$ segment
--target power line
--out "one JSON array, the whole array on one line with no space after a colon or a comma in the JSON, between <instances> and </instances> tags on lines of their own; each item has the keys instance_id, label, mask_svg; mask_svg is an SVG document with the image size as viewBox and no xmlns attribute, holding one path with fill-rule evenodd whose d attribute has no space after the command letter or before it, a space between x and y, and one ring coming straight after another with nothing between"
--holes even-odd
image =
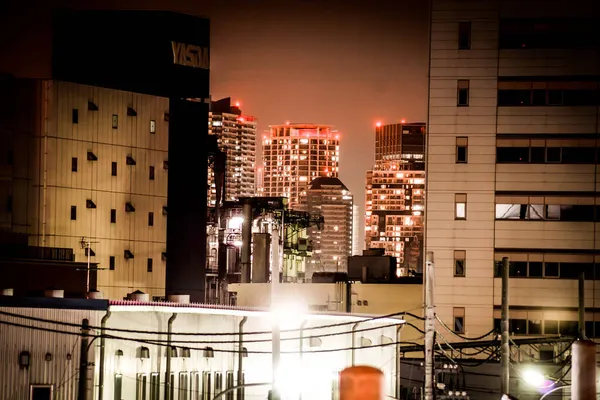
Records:
<instances>
[{"instance_id":1,"label":"power line","mask_svg":"<svg viewBox=\"0 0 600 400\"><path fill-rule=\"evenodd\" d=\"M377 348L404 344L417 345L417 343L408 341L399 341L401 342L380 343L382 344L355 347L335 348L331 349L309 350L303 351L303 354L318 353L328 353L345 351L360 350L372 348ZM108 339L140 343L164 347L173 347L171 344L144 339L123 337L111 335L87 335L94 340L101 337ZM0 320L0 325L4 325L53 333L64 334L75 336L82 336L82 333L76 332L63 331L56 329L32 326ZM236 354L241 352L249 354L271 354L271 351L258 351L239 349L219 349L211 348L212 352L227 353L234 353ZM186 347L186 349L203 351L208 349L205 347ZM299 354L299 351L283 351L282 354Z\"/></svg>"},{"instance_id":2,"label":"power line","mask_svg":"<svg viewBox=\"0 0 600 400\"><path fill-rule=\"evenodd\" d=\"M456 332L449 328L437 314L435 316L438 322L447 330L454 335L464 340L473 341L480 340L496 332L496 329L493 329L485 334L477 337L471 338L462 335Z\"/></svg>"},{"instance_id":3,"label":"power line","mask_svg":"<svg viewBox=\"0 0 600 400\"><path fill-rule=\"evenodd\" d=\"M200 333L186 332L173 332L171 333L163 331L147 331L108 327L104 328L90 325L88 329L95 330L101 330L125 333L132 333L154 335L165 335L169 334L173 335L192 336L238 336L239 332L226 333L224 332ZM424 318L402 311L381 316L368 318L360 321L352 321L340 323L323 325L303 328L282 330L281 333L292 332L307 331L353 325L357 323L363 323L395 317L401 315L408 315L420 320ZM11 316L9 317L20 318L52 324L81 328L80 324L58 321L12 313L4 311L0 311L0 315ZM257 331L253 332L244 332L244 336L259 335L270 335L272 331Z\"/></svg>"}]
</instances>

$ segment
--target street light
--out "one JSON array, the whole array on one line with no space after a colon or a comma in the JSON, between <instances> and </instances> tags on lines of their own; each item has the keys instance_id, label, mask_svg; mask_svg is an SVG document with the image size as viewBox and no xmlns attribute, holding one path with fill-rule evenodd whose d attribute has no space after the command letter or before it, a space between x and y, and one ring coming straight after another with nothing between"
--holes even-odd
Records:
<instances>
[{"instance_id":1,"label":"street light","mask_svg":"<svg viewBox=\"0 0 600 400\"><path fill-rule=\"evenodd\" d=\"M525 369L522 373L522 377L528 385L538 388L542 387L544 384L546 379L545 378L543 374L538 371L534 369L528 368L529 369Z\"/></svg>"}]
</instances>

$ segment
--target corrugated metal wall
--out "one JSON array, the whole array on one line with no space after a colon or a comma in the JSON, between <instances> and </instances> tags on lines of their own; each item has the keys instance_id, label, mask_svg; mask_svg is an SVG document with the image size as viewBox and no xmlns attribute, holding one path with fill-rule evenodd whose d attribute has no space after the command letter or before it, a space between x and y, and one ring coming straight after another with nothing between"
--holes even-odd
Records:
<instances>
[{"instance_id":1,"label":"corrugated metal wall","mask_svg":"<svg viewBox=\"0 0 600 400\"><path fill-rule=\"evenodd\" d=\"M53 400L72 400L77 398L77 392L80 349L80 338L77 336L31 329L0 324L0 400L29 400L30 385L44 384L53 385L54 395ZM78 310L43 309L1 307L0 311L64 322L80 324L86 317L91 325L98 325L104 313L100 311ZM45 328L70 332L81 332L78 328L32 321L27 319L10 317L5 315L0 315L0 320L29 326ZM24 351L30 352L30 368L20 368L19 363L19 354ZM89 361L94 362L95 342L89 352ZM46 361L46 354L51 354L51 361ZM93 382L90 381L89 389L93 391Z\"/></svg>"}]
</instances>

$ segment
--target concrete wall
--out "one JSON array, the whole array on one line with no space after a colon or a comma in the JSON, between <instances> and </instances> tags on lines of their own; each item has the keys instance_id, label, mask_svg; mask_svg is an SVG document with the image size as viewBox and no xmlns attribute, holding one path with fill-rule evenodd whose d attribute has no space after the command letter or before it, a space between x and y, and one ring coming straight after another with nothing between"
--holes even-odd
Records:
<instances>
[{"instance_id":1,"label":"concrete wall","mask_svg":"<svg viewBox=\"0 0 600 400\"><path fill-rule=\"evenodd\" d=\"M465 308L465 329L469 334L478 335L493 329L493 307L499 305L500 285L493 272L494 259L504 251L534 254L556 253L573 262L573 250L594 253L598 248L596 237L597 223L587 222L496 220L495 213L498 192L535 192L539 196L561 196L561 192L581 192L573 204L590 199L594 205L597 179L595 165L555 164L496 164L497 135L508 134L548 136L554 134L568 135L598 133L598 111L596 107L547 106L497 107L498 77L508 77L574 75L582 76L597 74L598 50L579 50L499 49L499 18L514 18L575 15L588 7L585 3L545 2L530 2L502 1L466 1L434 0L432 4L427 182L426 250L435 252L436 298L437 314L449 324L453 323L454 307ZM557 307L563 310L574 305L577 284L564 280L550 282L541 278L511 282L511 306L543 307ZM461 21L471 22L471 49L458 50L458 26ZM457 80L469 80L469 106L457 106ZM468 137L468 163L456 163L456 137ZM454 277L454 253L457 249L466 251L465 277ZM466 220L455 219L455 194L467 194ZM595 281L587 281L586 304L594 307Z\"/></svg>"}]
</instances>

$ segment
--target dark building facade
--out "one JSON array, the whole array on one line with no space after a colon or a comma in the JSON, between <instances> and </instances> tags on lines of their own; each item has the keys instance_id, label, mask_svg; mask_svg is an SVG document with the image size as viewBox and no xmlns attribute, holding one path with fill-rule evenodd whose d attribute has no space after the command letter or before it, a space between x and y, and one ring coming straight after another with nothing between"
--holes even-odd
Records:
<instances>
[{"instance_id":1,"label":"dark building facade","mask_svg":"<svg viewBox=\"0 0 600 400\"><path fill-rule=\"evenodd\" d=\"M16 89L14 96L23 111L9 114L15 121L4 121L1 130L2 142L7 145L6 167L1 172L12 178L6 190L7 218L2 217L2 229L30 234L30 241L39 246L75 248L82 235L93 244L92 254L102 271L98 274L98 288L119 299L127 292L144 289L156 298L171 294L190 294L192 301L203 301L206 252L206 192L207 162L198 161L208 159L209 60L209 23L207 19L164 11L58 11L47 15L48 23L33 27L15 39L19 46L3 42L1 54L10 56L0 62L0 72L10 76L9 81L28 82L11 86L30 86L28 93ZM39 49L24 41L37 35ZM75 250L75 262L83 261L84 252ZM29 119L26 136L18 126ZM36 57L24 57L21 48L26 48ZM8 21L11 14L4 14L0 22ZM45 52L50 36L51 52ZM79 163L77 152L84 152ZM191 183L190 175L200 180ZM68 168L61 164L69 159ZM42 67L29 67L30 62Z\"/></svg>"}]
</instances>

